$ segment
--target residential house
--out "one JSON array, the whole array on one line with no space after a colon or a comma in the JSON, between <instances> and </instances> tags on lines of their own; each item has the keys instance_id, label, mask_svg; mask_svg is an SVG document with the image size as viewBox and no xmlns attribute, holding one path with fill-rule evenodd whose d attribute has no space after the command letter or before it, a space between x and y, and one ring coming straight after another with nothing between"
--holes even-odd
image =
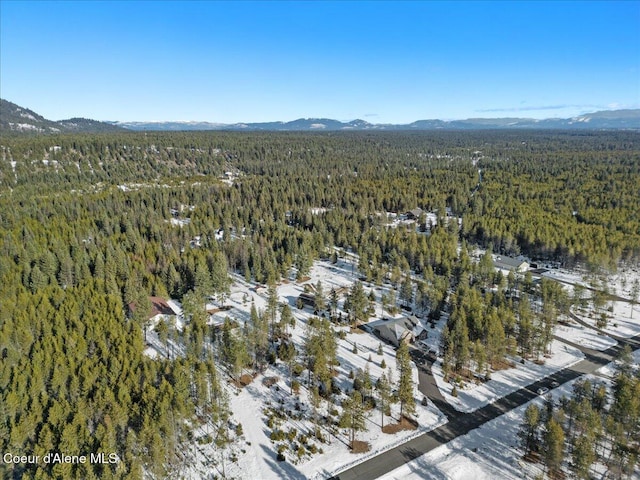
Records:
<instances>
[{"instance_id":1,"label":"residential house","mask_svg":"<svg viewBox=\"0 0 640 480\"><path fill-rule=\"evenodd\" d=\"M151 325L155 325L161 320L167 320L172 317L176 317L177 315L173 308L169 305L168 301L160 297L149 296L149 300L151 304L151 309L149 313L148 319ZM135 311L136 307L135 303L130 303L128 306L131 313Z\"/></svg>"},{"instance_id":2,"label":"residential house","mask_svg":"<svg viewBox=\"0 0 640 480\"><path fill-rule=\"evenodd\" d=\"M299 295L298 300L300 302L304 305L309 306L313 308L315 308L315 295L310 293L304 292Z\"/></svg>"},{"instance_id":3,"label":"residential house","mask_svg":"<svg viewBox=\"0 0 640 480\"><path fill-rule=\"evenodd\" d=\"M506 270L513 271L517 273L523 273L527 271L530 267L529 263L524 260L511 257L507 256L495 256L494 263L495 268Z\"/></svg>"},{"instance_id":4,"label":"residential house","mask_svg":"<svg viewBox=\"0 0 640 480\"><path fill-rule=\"evenodd\" d=\"M418 338L424 338L425 330L418 318L414 316L391 319L386 319L372 323L371 328L372 332L381 339L398 348L401 342L412 343Z\"/></svg>"},{"instance_id":5,"label":"residential house","mask_svg":"<svg viewBox=\"0 0 640 480\"><path fill-rule=\"evenodd\" d=\"M409 211L405 214L408 220L415 220L417 221L424 212L421 208L416 208Z\"/></svg>"}]
</instances>

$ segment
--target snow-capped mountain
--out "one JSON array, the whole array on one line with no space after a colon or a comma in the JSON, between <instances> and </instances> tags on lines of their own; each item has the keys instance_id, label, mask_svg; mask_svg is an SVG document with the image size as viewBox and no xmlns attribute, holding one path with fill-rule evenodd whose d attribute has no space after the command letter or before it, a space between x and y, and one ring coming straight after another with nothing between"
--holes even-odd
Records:
<instances>
[{"instance_id":1,"label":"snow-capped mountain","mask_svg":"<svg viewBox=\"0 0 640 480\"><path fill-rule=\"evenodd\" d=\"M27 108L22 107L3 99L0 99L0 131L6 132L51 134L69 132L91 132L122 131L123 129L116 125L84 118L74 118L66 120L56 121L49 120Z\"/></svg>"},{"instance_id":2,"label":"snow-capped mountain","mask_svg":"<svg viewBox=\"0 0 640 480\"><path fill-rule=\"evenodd\" d=\"M175 121L159 122L125 122L121 121L103 122L82 118L57 121L48 120L29 109L17 105L5 100L0 100L0 131L7 131L25 133L101 132L108 131L193 131L220 130L243 131L315 131L432 130L522 129L640 129L640 109L601 111L564 119L492 118L476 118L448 121L435 119L427 120L420 120L407 124L373 124L361 119L346 122L325 118L302 118L286 122L281 121L231 124L204 122L179 122Z\"/></svg>"}]
</instances>

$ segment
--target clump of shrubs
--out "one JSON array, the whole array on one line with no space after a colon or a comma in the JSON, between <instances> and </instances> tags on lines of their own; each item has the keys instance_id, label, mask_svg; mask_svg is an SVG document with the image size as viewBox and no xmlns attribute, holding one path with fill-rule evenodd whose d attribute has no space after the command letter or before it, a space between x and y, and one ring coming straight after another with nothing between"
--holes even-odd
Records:
<instances>
[{"instance_id":1,"label":"clump of shrubs","mask_svg":"<svg viewBox=\"0 0 640 480\"><path fill-rule=\"evenodd\" d=\"M281 462L286 460L286 458L284 454L287 448L286 445L282 444L278 446L277 451L277 461L279 461Z\"/></svg>"}]
</instances>

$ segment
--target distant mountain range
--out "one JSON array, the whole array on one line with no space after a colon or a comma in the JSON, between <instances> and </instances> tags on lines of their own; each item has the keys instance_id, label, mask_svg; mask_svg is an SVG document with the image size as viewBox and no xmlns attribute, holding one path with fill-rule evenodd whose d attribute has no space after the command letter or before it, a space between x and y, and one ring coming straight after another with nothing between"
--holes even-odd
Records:
<instances>
[{"instance_id":1,"label":"distant mountain range","mask_svg":"<svg viewBox=\"0 0 640 480\"><path fill-rule=\"evenodd\" d=\"M0 132L41 133L47 134L69 132L97 132L126 131L121 127L110 123L102 122L84 118L72 118L67 120L55 121L49 120L30 110L3 99L0 99Z\"/></svg>"},{"instance_id":2,"label":"distant mountain range","mask_svg":"<svg viewBox=\"0 0 640 480\"><path fill-rule=\"evenodd\" d=\"M231 124L200 122L103 122L82 118L57 121L48 120L28 109L0 99L0 132L43 133L87 132L144 131L192 131L217 130L240 131L336 131L453 130L508 129L640 129L640 109L626 110L601 111L563 119L556 118L539 120L524 118L477 118L450 121L436 120L420 120L407 124L374 124L359 119L347 122L323 118L299 119L287 122L242 123Z\"/></svg>"},{"instance_id":3,"label":"distant mountain range","mask_svg":"<svg viewBox=\"0 0 640 480\"><path fill-rule=\"evenodd\" d=\"M475 118L462 120L446 121L436 119L430 120L420 120L407 124L375 124L359 119L348 122L342 122L334 119L318 118L299 119L287 122L244 123L228 124L201 122L110 122L114 125L133 130L214 130L257 131L333 131L366 130L456 130L501 129L640 129L640 109L629 110L601 111L564 119L557 118L540 120L525 118Z\"/></svg>"}]
</instances>

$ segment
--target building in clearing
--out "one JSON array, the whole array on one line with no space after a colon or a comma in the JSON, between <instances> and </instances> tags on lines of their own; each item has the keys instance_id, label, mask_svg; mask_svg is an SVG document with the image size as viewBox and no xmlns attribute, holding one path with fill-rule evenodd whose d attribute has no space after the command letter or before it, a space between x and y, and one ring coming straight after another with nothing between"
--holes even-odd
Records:
<instances>
[{"instance_id":1,"label":"building in clearing","mask_svg":"<svg viewBox=\"0 0 640 480\"><path fill-rule=\"evenodd\" d=\"M421 208L416 208L409 211L405 214L408 220L418 220L420 217L424 212Z\"/></svg>"},{"instance_id":2,"label":"building in clearing","mask_svg":"<svg viewBox=\"0 0 640 480\"><path fill-rule=\"evenodd\" d=\"M159 297L150 296L149 299L151 306L149 313L148 319L151 325L156 325L161 320L167 320L178 315L177 314L173 307L163 298ZM133 302L128 305L130 313L135 312L136 306Z\"/></svg>"},{"instance_id":3,"label":"building in clearing","mask_svg":"<svg viewBox=\"0 0 640 480\"><path fill-rule=\"evenodd\" d=\"M306 292L300 293L298 300L298 301L302 303L303 305L308 306L315 308L315 295L311 293Z\"/></svg>"},{"instance_id":4,"label":"building in clearing","mask_svg":"<svg viewBox=\"0 0 640 480\"><path fill-rule=\"evenodd\" d=\"M494 263L495 268L512 271L519 273L526 272L530 267L529 263L524 260L519 259L507 256L502 256L498 255L500 256L495 256Z\"/></svg>"},{"instance_id":5,"label":"building in clearing","mask_svg":"<svg viewBox=\"0 0 640 480\"><path fill-rule=\"evenodd\" d=\"M156 327L161 322L166 322L171 324L175 324L178 318L178 314L169 303L170 301L175 307L175 302L166 300L160 297L152 296L148 297L151 307L147 315L147 319L144 323L143 328L145 343L147 342L147 333ZM133 302L128 305L130 317L136 311L136 306Z\"/></svg>"},{"instance_id":6,"label":"building in clearing","mask_svg":"<svg viewBox=\"0 0 640 480\"><path fill-rule=\"evenodd\" d=\"M371 331L378 337L396 347L402 342L407 343L413 343L417 338L422 337L425 332L418 318L414 316L391 319L385 319L380 321L372 322Z\"/></svg>"}]
</instances>

